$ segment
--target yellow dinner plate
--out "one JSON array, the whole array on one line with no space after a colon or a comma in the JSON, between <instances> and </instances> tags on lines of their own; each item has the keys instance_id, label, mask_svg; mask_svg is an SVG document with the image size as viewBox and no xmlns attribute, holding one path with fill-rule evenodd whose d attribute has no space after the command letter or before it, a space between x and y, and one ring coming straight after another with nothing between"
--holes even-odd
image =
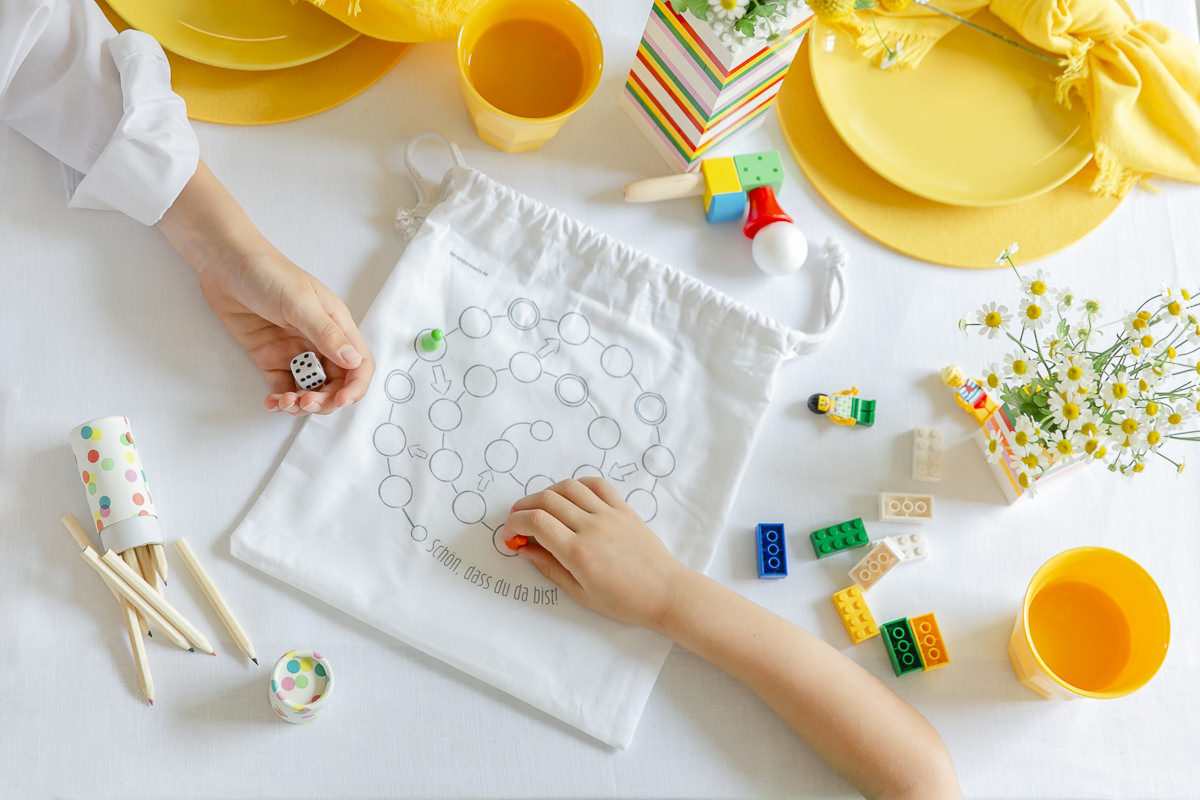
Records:
<instances>
[{"instance_id":1,"label":"yellow dinner plate","mask_svg":"<svg viewBox=\"0 0 1200 800\"><path fill-rule=\"evenodd\" d=\"M827 116L843 140L868 166L896 185L925 198L957 206L996 206L1012 203L1047 192L1070 178L1092 158L1092 143L1085 110L1078 101L1070 110L1056 101L1053 77L1059 70L1054 65L962 25L946 36L913 68L881 69L862 55L847 35L816 22L809 50L814 85ZM974 17L974 21L1012 38L1018 36L985 10Z\"/></svg>"},{"instance_id":2,"label":"yellow dinner plate","mask_svg":"<svg viewBox=\"0 0 1200 800\"><path fill-rule=\"evenodd\" d=\"M155 37L165 49L201 64L239 70L266 70L296 66L322 58L344 47L360 34L308 3L285 0L108 0L113 10L132 26Z\"/></svg>"}]
</instances>

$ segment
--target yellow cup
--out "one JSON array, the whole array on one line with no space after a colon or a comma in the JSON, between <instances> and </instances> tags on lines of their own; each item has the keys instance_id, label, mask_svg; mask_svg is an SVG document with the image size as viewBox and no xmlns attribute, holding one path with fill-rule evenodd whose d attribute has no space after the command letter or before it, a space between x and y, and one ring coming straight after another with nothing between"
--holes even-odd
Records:
<instances>
[{"instance_id":1,"label":"yellow cup","mask_svg":"<svg viewBox=\"0 0 1200 800\"><path fill-rule=\"evenodd\" d=\"M565 120L589 99L599 83L603 59L600 38L588 17L569 0L489 0L473 9L459 32L457 54L462 90L470 116L480 138L507 153L537 149L556 134Z\"/></svg>"},{"instance_id":2,"label":"yellow cup","mask_svg":"<svg viewBox=\"0 0 1200 800\"><path fill-rule=\"evenodd\" d=\"M1076 697L1113 698L1129 694L1149 682L1164 661L1170 638L1169 613L1160 589L1148 573L1130 558L1106 548L1084 547L1066 551L1050 559L1036 572L1025 594L1023 608L1014 627L1008 650L1011 663L1024 686L1049 699L1072 699Z\"/></svg>"}]
</instances>

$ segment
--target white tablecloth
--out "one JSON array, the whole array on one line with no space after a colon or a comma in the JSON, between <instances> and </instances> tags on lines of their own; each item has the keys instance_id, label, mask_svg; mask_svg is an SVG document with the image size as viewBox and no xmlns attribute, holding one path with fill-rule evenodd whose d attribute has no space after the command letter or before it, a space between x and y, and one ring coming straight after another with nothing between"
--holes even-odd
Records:
<instances>
[{"instance_id":1,"label":"white tablecloth","mask_svg":"<svg viewBox=\"0 0 1200 800\"><path fill-rule=\"evenodd\" d=\"M301 422L261 411L262 379L204 305L192 274L158 234L116 215L66 210L56 163L14 134L0 131L0 302L6 366L0 378L0 675L0 797L699 797L841 797L853 793L756 698L729 677L677 647L670 656L629 751L611 749L232 559L227 536L262 486ZM957 319L989 300L1016 299L1010 271L955 271L903 258L859 234L822 202L787 158L788 180L780 200L816 243L834 234L851 250L850 309L834 342L785 370L762 438L710 571L715 578L840 647L917 707L942 732L968 797L1196 797L1200 778L1194 752L1200 717L1200 604L1197 523L1200 452L1180 477L1164 464L1134 482L1089 469L1035 500L1007 506L968 436L974 428L933 374L947 362L979 367L1002 354L956 332ZM819 270L773 281L749 263L747 242L727 227L706 227L693 200L633 208L620 202L622 184L666 169L615 103L645 18L643 3L582 2L601 32L609 65L598 93L552 143L530 155L504 155L476 140L459 99L452 43L415 47L388 77L358 98L314 119L258 129L198 125L204 156L271 239L363 313L399 255L391 214L415 199L401 166L408 137L431 126L457 138L471 164L794 325L815 324ZM79 558L57 518L88 513L64 436L77 423L109 413L132 418L168 538L187 536L255 642L263 667L243 659L173 552L169 598L212 635L219 657L194 656L153 639L148 645L158 697L152 709L141 700L116 604ZM1116 701L1046 702L1017 683L1004 650L1026 583L1039 565L1061 549L1089 544L1113 547L1140 561L1160 583L1172 611L1173 643L1161 672L1144 690ZM870 595L877 620L936 611L953 662L947 669L895 679L878 640L851 648L828 597L845 583L846 559L816 562L804 552L806 531L859 515L875 521L878 490L929 490L938 498L929 559L884 580ZM1166 184L1162 194L1136 192L1092 236L1039 264L1055 282L1098 297L1114 317L1167 284L1200 284L1200 189ZM319 721L299 729L276 721L265 700L266 675L275 656L296 647L316 647L330 657L339 677L336 695ZM805 410L808 394L855 386L878 403L878 422L869 430L839 429ZM792 574L784 581L758 581L752 540L755 522L783 520L789 527ZM946 438L945 480L931 487L909 480L911 429L927 422L941 425ZM1196 35L1192 3L1146 1L1133 10ZM773 117L735 150L787 149Z\"/></svg>"}]
</instances>

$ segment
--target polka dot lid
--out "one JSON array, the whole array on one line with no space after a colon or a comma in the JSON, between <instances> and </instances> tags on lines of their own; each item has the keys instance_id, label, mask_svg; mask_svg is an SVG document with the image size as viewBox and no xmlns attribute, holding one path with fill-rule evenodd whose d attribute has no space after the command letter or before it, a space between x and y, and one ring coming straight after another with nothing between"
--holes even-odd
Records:
<instances>
[{"instance_id":1,"label":"polka dot lid","mask_svg":"<svg viewBox=\"0 0 1200 800\"><path fill-rule=\"evenodd\" d=\"M123 550L130 546L162 541L153 520L157 515L128 418L120 415L93 420L75 428L68 437L76 462L77 474L81 480L92 514L93 522L105 545L113 550ZM117 526L134 519L136 523L118 534Z\"/></svg>"},{"instance_id":2,"label":"polka dot lid","mask_svg":"<svg viewBox=\"0 0 1200 800\"><path fill-rule=\"evenodd\" d=\"M294 650L284 654L276 663L269 678L268 697L275 714L287 722L300 724L309 722L326 706L333 687L333 676L328 660L315 650Z\"/></svg>"}]
</instances>

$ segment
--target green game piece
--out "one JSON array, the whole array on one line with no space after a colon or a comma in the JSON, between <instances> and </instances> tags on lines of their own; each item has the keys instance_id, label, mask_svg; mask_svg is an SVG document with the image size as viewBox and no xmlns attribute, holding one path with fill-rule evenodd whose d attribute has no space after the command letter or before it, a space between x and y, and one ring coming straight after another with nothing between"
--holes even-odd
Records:
<instances>
[{"instance_id":1,"label":"green game piece","mask_svg":"<svg viewBox=\"0 0 1200 800\"><path fill-rule=\"evenodd\" d=\"M744 192L763 186L768 186L777 192L781 187L784 177L781 157L779 151L768 151L759 153L740 155L733 157L738 179Z\"/></svg>"},{"instance_id":2,"label":"green game piece","mask_svg":"<svg viewBox=\"0 0 1200 800\"><path fill-rule=\"evenodd\" d=\"M887 650L895 675L900 676L906 673L923 669L924 665L914 636L911 627L907 618L901 618L884 624L881 628L883 641Z\"/></svg>"},{"instance_id":3,"label":"green game piece","mask_svg":"<svg viewBox=\"0 0 1200 800\"><path fill-rule=\"evenodd\" d=\"M421 343L422 348L427 352L433 352L440 348L443 340L443 332L439 329L433 329L431 332L422 336Z\"/></svg>"},{"instance_id":4,"label":"green game piece","mask_svg":"<svg viewBox=\"0 0 1200 800\"><path fill-rule=\"evenodd\" d=\"M809 535L817 558L822 558L840 551L865 546L870 542L861 517L836 525L816 530Z\"/></svg>"}]
</instances>

